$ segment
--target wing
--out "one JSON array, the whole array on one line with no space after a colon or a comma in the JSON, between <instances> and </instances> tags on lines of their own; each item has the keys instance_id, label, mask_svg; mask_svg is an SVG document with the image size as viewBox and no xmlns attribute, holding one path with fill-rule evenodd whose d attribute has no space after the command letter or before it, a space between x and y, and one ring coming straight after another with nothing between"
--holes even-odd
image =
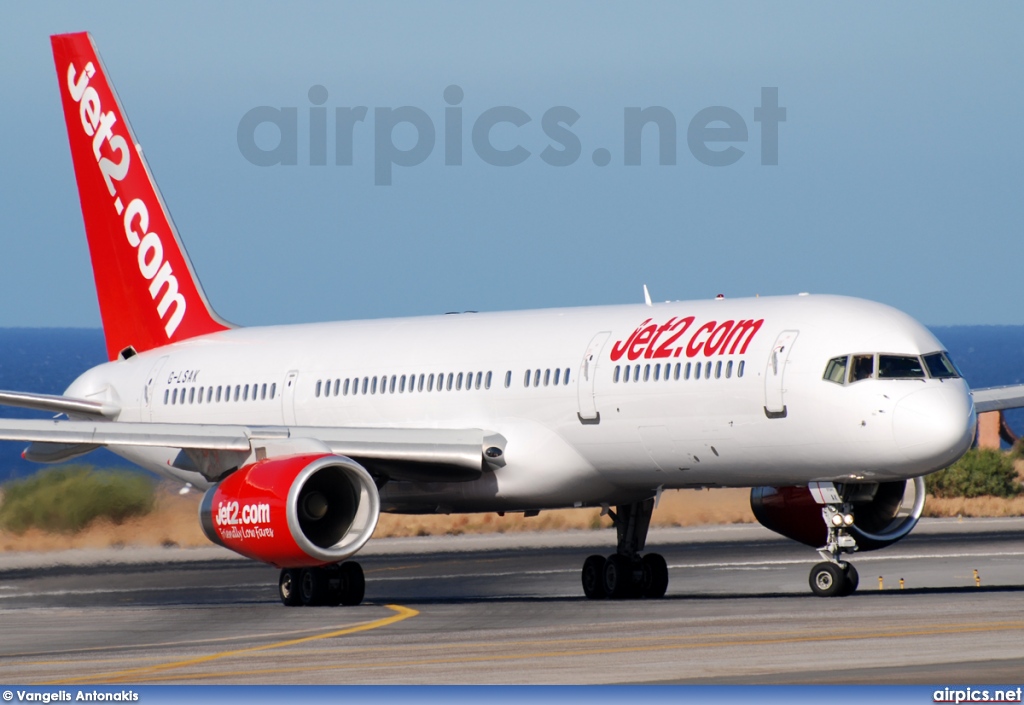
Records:
<instances>
[{"instance_id":1,"label":"wing","mask_svg":"<svg viewBox=\"0 0 1024 705\"><path fill-rule=\"evenodd\" d=\"M976 412L981 413L1024 407L1024 385L1010 385L972 390Z\"/></svg>"},{"instance_id":2,"label":"wing","mask_svg":"<svg viewBox=\"0 0 1024 705\"><path fill-rule=\"evenodd\" d=\"M419 481L464 481L479 478L486 467L503 465L505 438L479 429L447 429L260 426L131 422L57 419L48 420L0 419L0 440L32 442L24 457L38 461L61 460L98 447L151 447L180 449L173 465L179 469L198 472L211 481L217 481L242 465L260 457L260 448L270 443L294 439L315 439L328 447L332 453L349 457L360 462L371 472L384 479Z\"/></svg>"}]
</instances>

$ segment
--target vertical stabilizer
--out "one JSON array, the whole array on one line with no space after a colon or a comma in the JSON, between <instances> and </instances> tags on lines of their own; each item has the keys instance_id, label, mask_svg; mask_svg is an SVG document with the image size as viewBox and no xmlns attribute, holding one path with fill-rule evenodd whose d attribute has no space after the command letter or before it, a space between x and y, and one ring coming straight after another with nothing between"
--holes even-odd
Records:
<instances>
[{"instance_id":1,"label":"vertical stabilizer","mask_svg":"<svg viewBox=\"0 0 1024 705\"><path fill-rule=\"evenodd\" d=\"M89 33L53 35L51 41L109 356L112 360L129 349L140 352L230 327L212 311L201 288Z\"/></svg>"}]
</instances>

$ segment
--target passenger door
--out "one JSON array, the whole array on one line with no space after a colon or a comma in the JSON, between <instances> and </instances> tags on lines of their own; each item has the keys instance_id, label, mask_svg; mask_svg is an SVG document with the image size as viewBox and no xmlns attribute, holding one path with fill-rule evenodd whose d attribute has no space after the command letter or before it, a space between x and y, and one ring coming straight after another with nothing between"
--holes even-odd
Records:
<instances>
[{"instance_id":1,"label":"passenger door","mask_svg":"<svg viewBox=\"0 0 1024 705\"><path fill-rule=\"evenodd\" d=\"M788 330L779 334L772 349L767 362L765 374L765 403L764 408L766 416L771 419L785 418L788 412L785 402L785 390L784 378L789 356L794 343L798 335L798 331Z\"/></svg>"}]
</instances>

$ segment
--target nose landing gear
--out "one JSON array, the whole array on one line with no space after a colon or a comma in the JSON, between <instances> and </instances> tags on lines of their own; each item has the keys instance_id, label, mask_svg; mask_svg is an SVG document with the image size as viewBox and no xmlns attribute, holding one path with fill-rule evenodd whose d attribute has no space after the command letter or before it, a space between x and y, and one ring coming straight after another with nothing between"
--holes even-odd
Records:
<instances>
[{"instance_id":1,"label":"nose landing gear","mask_svg":"<svg viewBox=\"0 0 1024 705\"><path fill-rule=\"evenodd\" d=\"M847 532L855 521L849 504L843 501L839 494L831 483L820 483L817 488L823 500L822 517L828 529L828 539L826 545L818 549L819 554L825 561L815 565L811 570L808 584L815 595L823 597L845 597L855 592L859 584L859 575L854 566L848 562L840 560L843 552L856 552L858 548L855 538Z\"/></svg>"},{"instance_id":2,"label":"nose landing gear","mask_svg":"<svg viewBox=\"0 0 1024 705\"><path fill-rule=\"evenodd\" d=\"M594 554L584 561L581 578L584 593L588 599L623 599L660 598L664 596L668 583L668 569L664 558L656 553L640 554L644 547L655 502L653 498L641 502L619 506L609 513L617 530L617 552L607 558Z\"/></svg>"}]
</instances>

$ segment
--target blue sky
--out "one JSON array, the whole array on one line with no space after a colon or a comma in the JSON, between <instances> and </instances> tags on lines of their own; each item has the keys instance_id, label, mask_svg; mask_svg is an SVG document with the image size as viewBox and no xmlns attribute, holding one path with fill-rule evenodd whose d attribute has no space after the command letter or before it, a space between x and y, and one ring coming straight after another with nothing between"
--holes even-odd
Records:
<instances>
[{"instance_id":1,"label":"blue sky","mask_svg":"<svg viewBox=\"0 0 1024 705\"><path fill-rule=\"evenodd\" d=\"M1023 324L1024 187L1024 55L1018 50L1024 5L908 3L858 6L812 3L627 4L623 3L309 3L290 6L263 3L63 4L42 2L6 7L0 31L0 130L5 137L0 195L0 326L99 326L99 318L48 38L51 33L91 30L208 295L221 316L244 325L485 310L639 302L645 282L658 300L814 292L854 295L893 304L929 324ZM419 166L394 167L391 186L375 185L375 108L417 106L436 127L436 144ZM249 110L260 105L297 108L297 165L255 166L238 149L238 124ZM708 166L692 155L686 133L692 118L713 105L736 111L747 129L748 141L709 146L744 151L732 166ZM655 131L644 132L641 166L624 166L624 109L664 106L677 122L676 164L659 166ZM494 126L490 142L500 150L522 145L531 154L519 166L491 166L474 151L470 131L482 114L498 105L519 108L531 122ZM539 155L551 143L541 117L554 106L568 106L581 116L569 129L579 141L582 155L569 166L550 166ZM788 117L779 125L778 166L761 164L762 136L754 115L763 87L775 87ZM309 88L327 88L327 166L309 165ZM366 105L369 117L354 129L352 166L334 164L334 108ZM445 166L445 88L462 88L463 164ZM399 149L411 148L417 132L402 124L389 136ZM254 136L262 148L272 148L276 134L265 124ZM591 154L601 147L611 154L608 166L596 166Z\"/></svg>"}]
</instances>

